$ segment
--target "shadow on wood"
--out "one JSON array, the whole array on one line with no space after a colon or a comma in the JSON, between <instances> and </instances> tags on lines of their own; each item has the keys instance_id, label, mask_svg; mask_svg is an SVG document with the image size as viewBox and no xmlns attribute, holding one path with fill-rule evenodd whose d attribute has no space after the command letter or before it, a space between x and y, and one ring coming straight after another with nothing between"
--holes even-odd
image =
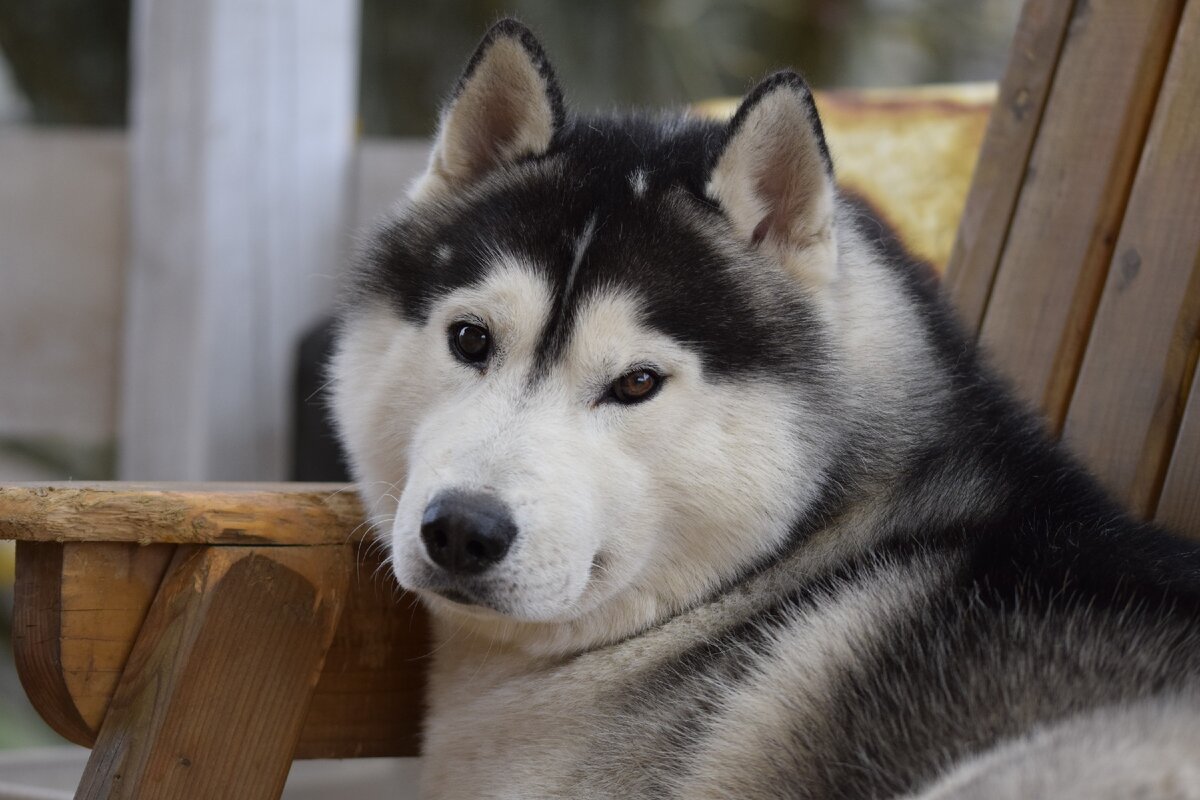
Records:
<instances>
[{"instance_id":1,"label":"shadow on wood","mask_svg":"<svg viewBox=\"0 0 1200 800\"><path fill-rule=\"evenodd\" d=\"M33 704L56 731L75 743L93 747L129 657L176 546L86 542L20 542L18 548L17 621L14 642L21 679ZM429 649L425 615L414 598L399 592L376 558L361 551L366 545L254 548L232 547L206 548L220 552L260 551L276 554L314 552L314 557L346 561L352 570L341 598L343 609L301 730L295 754L299 758L340 758L362 756L406 756L417 755L425 657Z\"/></svg>"}]
</instances>

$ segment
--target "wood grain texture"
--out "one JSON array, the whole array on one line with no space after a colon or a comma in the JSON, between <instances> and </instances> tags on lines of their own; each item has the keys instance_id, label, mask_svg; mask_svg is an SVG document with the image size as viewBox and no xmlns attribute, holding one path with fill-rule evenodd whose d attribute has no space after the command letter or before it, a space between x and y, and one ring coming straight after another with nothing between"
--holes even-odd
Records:
<instances>
[{"instance_id":1,"label":"wood grain texture","mask_svg":"<svg viewBox=\"0 0 1200 800\"><path fill-rule=\"evenodd\" d=\"M143 484L99 483L95 484L49 484L0 486L0 538L30 541L82 541L156 543L263 544L300 545L343 544L366 530L357 496L349 487L335 484Z\"/></svg>"},{"instance_id":2,"label":"wood grain texture","mask_svg":"<svg viewBox=\"0 0 1200 800\"><path fill-rule=\"evenodd\" d=\"M79 713L64 674L61 653L61 582L64 544L22 541L17 543L17 576L14 588L14 601L12 633L15 665L23 687L30 702L51 728L72 743L89 746L93 740L93 730Z\"/></svg>"},{"instance_id":3,"label":"wood grain texture","mask_svg":"<svg viewBox=\"0 0 1200 800\"><path fill-rule=\"evenodd\" d=\"M1075 0L1028 0L1023 7L997 101L993 108L945 274L946 286L966 326L978 333L1022 185L1027 165L1051 85Z\"/></svg>"},{"instance_id":4,"label":"wood grain texture","mask_svg":"<svg viewBox=\"0 0 1200 800\"><path fill-rule=\"evenodd\" d=\"M168 544L143 546L117 543L66 543L63 548L60 606L60 646L63 677L76 709L91 731L99 729L132 647L176 548Z\"/></svg>"},{"instance_id":5,"label":"wood grain texture","mask_svg":"<svg viewBox=\"0 0 1200 800\"><path fill-rule=\"evenodd\" d=\"M1064 427L1064 436L1104 483L1140 515L1152 515L1162 485L1195 367L1200 330L1200 3L1191 3L1185 10L1134 185Z\"/></svg>"},{"instance_id":6,"label":"wood grain texture","mask_svg":"<svg viewBox=\"0 0 1200 800\"><path fill-rule=\"evenodd\" d=\"M363 555L356 558L358 564L343 615L318 682L296 752L296 758L333 758L419 755L425 679L431 647L428 625L423 607L415 596L400 592L393 579L375 556Z\"/></svg>"},{"instance_id":7,"label":"wood grain texture","mask_svg":"<svg viewBox=\"0 0 1200 800\"><path fill-rule=\"evenodd\" d=\"M345 546L297 548L180 547L137 638L94 747L76 798L272 798L281 794L310 698L342 610L350 567Z\"/></svg>"},{"instance_id":8,"label":"wood grain texture","mask_svg":"<svg viewBox=\"0 0 1200 800\"><path fill-rule=\"evenodd\" d=\"M1112 251L1183 4L1182 0L1088 0L1075 6L984 318L981 336L1001 370L1014 378L1019 394L1044 409L1055 431L1061 426Z\"/></svg>"},{"instance_id":9,"label":"wood grain texture","mask_svg":"<svg viewBox=\"0 0 1200 800\"><path fill-rule=\"evenodd\" d=\"M19 544L21 581L15 610L21 623L14 643L26 690L38 711L55 730L77 744L92 745L155 593L154 588L176 546L117 543L57 543L23 542ZM410 756L418 754L426 659L430 646L425 614L415 597L401 593L380 562L379 550L364 544L350 556L355 566L346 594L343 613L310 704L295 754L296 758L336 758L378 756Z\"/></svg>"},{"instance_id":10,"label":"wood grain texture","mask_svg":"<svg viewBox=\"0 0 1200 800\"><path fill-rule=\"evenodd\" d=\"M1200 539L1200 381L1193 380L1189 397L1155 514L1155 519L1169 528L1189 537Z\"/></svg>"}]
</instances>

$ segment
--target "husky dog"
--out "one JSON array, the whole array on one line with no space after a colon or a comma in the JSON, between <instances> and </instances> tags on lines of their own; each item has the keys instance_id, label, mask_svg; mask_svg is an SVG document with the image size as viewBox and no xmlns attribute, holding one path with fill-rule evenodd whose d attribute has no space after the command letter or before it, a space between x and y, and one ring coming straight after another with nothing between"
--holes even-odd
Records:
<instances>
[{"instance_id":1,"label":"husky dog","mask_svg":"<svg viewBox=\"0 0 1200 800\"><path fill-rule=\"evenodd\" d=\"M503 20L486 35L445 107L427 173L364 248L347 291L333 373L336 417L367 507L383 530L398 583L421 596L434 617L435 642L424 735L423 792L433 798L1200 798L1200 549L1126 515L1058 445L983 362L927 272L838 188L810 91L794 72L775 73L752 90L727 124L680 115L570 115L544 51L524 26Z\"/></svg>"}]
</instances>

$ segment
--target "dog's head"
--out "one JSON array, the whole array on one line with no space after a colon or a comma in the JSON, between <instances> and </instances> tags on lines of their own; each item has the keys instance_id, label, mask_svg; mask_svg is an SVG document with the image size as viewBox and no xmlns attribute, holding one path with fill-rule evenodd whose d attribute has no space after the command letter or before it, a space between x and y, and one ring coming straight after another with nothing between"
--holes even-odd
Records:
<instances>
[{"instance_id":1,"label":"dog's head","mask_svg":"<svg viewBox=\"0 0 1200 800\"><path fill-rule=\"evenodd\" d=\"M437 612L528 631L570 630L576 643L618 636L701 596L779 548L829 480L831 443L842 423L830 373L828 297L838 262L831 165L810 92L795 72L778 73L754 89L728 124L678 117L570 117L544 52L526 28L508 20L490 30L445 108L427 174L413 187L408 206L378 229L362 254L347 301L334 373L335 412L368 508L390 541L391 563L402 586L422 593Z\"/></svg>"}]
</instances>

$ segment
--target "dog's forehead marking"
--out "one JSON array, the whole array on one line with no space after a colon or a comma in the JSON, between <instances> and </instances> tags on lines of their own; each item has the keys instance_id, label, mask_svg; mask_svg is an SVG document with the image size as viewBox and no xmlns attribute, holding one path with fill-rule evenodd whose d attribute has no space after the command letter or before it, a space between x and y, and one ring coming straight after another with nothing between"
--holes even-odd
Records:
<instances>
[{"instance_id":1,"label":"dog's forehead marking","mask_svg":"<svg viewBox=\"0 0 1200 800\"><path fill-rule=\"evenodd\" d=\"M543 375L551 362L559 356L573 323L573 317L577 300L576 288L581 270L596 236L598 214L594 211L587 216L578 234L571 243L569 261L553 259L545 273L549 278L553 309L546 319L538 351L535 357L538 367L531 375L531 381L535 383ZM556 274L555 265L566 268Z\"/></svg>"},{"instance_id":2,"label":"dog's forehead marking","mask_svg":"<svg viewBox=\"0 0 1200 800\"><path fill-rule=\"evenodd\" d=\"M592 293L579 308L574 319L568 342L569 357L561 359L559 363L571 371L611 372L615 374L581 375L582 378L616 378L616 372L625 370L640 360L657 356L664 349L665 337L647 328L643 323L642 300L633 292L627 289L611 289Z\"/></svg>"},{"instance_id":3,"label":"dog's forehead marking","mask_svg":"<svg viewBox=\"0 0 1200 800\"><path fill-rule=\"evenodd\" d=\"M563 357L578 305L593 292L611 286L627 287L640 297L643 323L696 351L713 374L790 373L809 378L820 362L797 355L819 351L821 331L805 301L771 277L771 270L740 268L747 254L730 244L714 215L672 171L646 161L654 153L619 159L620 163L598 164L571 157L535 164L499 179L484 192L463 199L462 206L431 221L427 230L414 223L402 232L417 236L414 246L397 248L400 256L380 261L406 313L419 321L430 299L479 280L493 270L493 255L503 251L519 256L546 281L550 300L534 359L540 371ZM441 242L453 246L451 261L440 265L435 255ZM646 194L639 198L633 193L644 181Z\"/></svg>"},{"instance_id":4,"label":"dog's forehead marking","mask_svg":"<svg viewBox=\"0 0 1200 800\"><path fill-rule=\"evenodd\" d=\"M573 253L573 259L564 282L563 293L564 302L570 297L579 269L587 250L594 238L596 225L596 215L594 212L588 219L580 235L576 238Z\"/></svg>"},{"instance_id":5,"label":"dog's forehead marking","mask_svg":"<svg viewBox=\"0 0 1200 800\"><path fill-rule=\"evenodd\" d=\"M522 369L529 369L527 390L532 391L554 375L576 386L609 379L640 360L666 355L678 362L682 350L665 336L645 325L644 312L645 299L631 287L592 288L563 320L555 317L562 314L562 296L555 298L555 284L533 259L505 252L492 255L488 277L483 282L457 292L452 306L456 311L476 313L495 324L511 360ZM554 334L561 342L551 359L537 361L537 351L545 346L546 327L556 319ZM590 224L577 240L582 251L588 245L586 240L593 232ZM567 291L559 284L559 292Z\"/></svg>"},{"instance_id":6,"label":"dog's forehead marking","mask_svg":"<svg viewBox=\"0 0 1200 800\"><path fill-rule=\"evenodd\" d=\"M629 175L629 182L635 197L644 197L648 188L648 176L644 169L638 168Z\"/></svg>"},{"instance_id":7,"label":"dog's forehead marking","mask_svg":"<svg viewBox=\"0 0 1200 800\"><path fill-rule=\"evenodd\" d=\"M487 276L478 283L466 286L454 293L452 307L454 313L467 313L481 316L493 325L506 337L515 337L527 347L531 347L547 317L552 303L551 289L543 273L527 259L509 252L498 252L491 254Z\"/></svg>"}]
</instances>

